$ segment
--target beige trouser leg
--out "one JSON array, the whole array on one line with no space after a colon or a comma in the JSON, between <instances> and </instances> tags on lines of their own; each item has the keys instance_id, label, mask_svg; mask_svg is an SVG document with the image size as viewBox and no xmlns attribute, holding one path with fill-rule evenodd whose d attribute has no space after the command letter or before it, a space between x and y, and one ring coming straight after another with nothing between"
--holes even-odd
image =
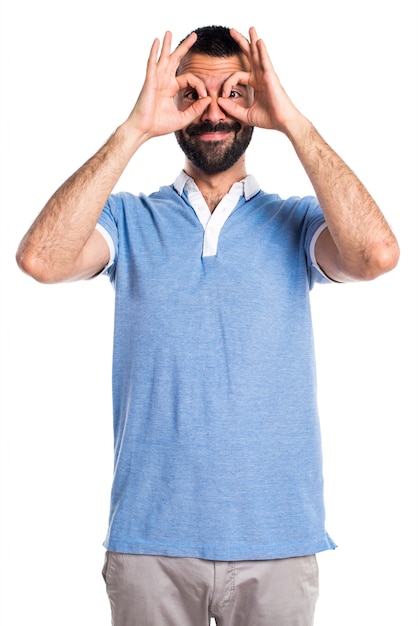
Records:
<instances>
[{"instance_id":1,"label":"beige trouser leg","mask_svg":"<svg viewBox=\"0 0 418 626\"><path fill-rule=\"evenodd\" d=\"M208 626L213 616L218 626L312 626L315 606L318 595L318 573L315 555L295 558L260 561L246 561L226 562L195 559L123 554L108 552L103 572L111 605L113 626Z\"/></svg>"}]
</instances>

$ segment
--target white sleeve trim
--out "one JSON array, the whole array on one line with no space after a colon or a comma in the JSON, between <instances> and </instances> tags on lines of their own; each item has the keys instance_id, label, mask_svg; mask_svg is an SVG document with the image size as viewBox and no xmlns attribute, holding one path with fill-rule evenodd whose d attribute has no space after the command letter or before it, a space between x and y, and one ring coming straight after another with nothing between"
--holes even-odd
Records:
<instances>
[{"instance_id":1,"label":"white sleeve trim","mask_svg":"<svg viewBox=\"0 0 418 626\"><path fill-rule=\"evenodd\" d=\"M318 239L321 233L327 228L327 224L324 222L318 227L313 236L310 245L309 252L311 260L313 265L323 276L329 280L329 278L323 271L318 264L316 259L315 250L315 246Z\"/></svg>"},{"instance_id":2,"label":"white sleeve trim","mask_svg":"<svg viewBox=\"0 0 418 626\"><path fill-rule=\"evenodd\" d=\"M94 227L98 230L105 240L108 246L109 250L109 262L103 270L104 271L110 267L113 263L115 258L115 248L113 240L111 236L107 230L99 223Z\"/></svg>"}]
</instances>

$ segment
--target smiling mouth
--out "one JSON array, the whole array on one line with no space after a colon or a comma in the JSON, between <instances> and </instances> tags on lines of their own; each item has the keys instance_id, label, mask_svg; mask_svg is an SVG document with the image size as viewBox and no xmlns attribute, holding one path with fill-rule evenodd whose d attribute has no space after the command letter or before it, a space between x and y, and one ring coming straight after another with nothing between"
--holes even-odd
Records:
<instances>
[{"instance_id":1,"label":"smiling mouth","mask_svg":"<svg viewBox=\"0 0 418 626\"><path fill-rule=\"evenodd\" d=\"M205 141L219 141L223 139L230 134L231 131L220 131L222 132L217 131L213 131L211 132L201 133L196 135L202 140Z\"/></svg>"},{"instance_id":2,"label":"smiling mouth","mask_svg":"<svg viewBox=\"0 0 418 626\"><path fill-rule=\"evenodd\" d=\"M215 125L207 122L200 124L194 124L189 126L186 131L189 136L199 136L203 139L213 141L220 140L226 137L230 132L236 133L240 130L241 126L238 122L229 123L221 122Z\"/></svg>"}]
</instances>

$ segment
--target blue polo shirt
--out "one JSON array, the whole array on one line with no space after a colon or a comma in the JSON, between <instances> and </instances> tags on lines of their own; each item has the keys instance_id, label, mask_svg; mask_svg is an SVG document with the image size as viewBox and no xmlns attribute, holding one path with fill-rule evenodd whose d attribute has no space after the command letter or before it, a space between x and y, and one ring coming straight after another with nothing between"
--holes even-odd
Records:
<instances>
[{"instance_id":1,"label":"blue polo shirt","mask_svg":"<svg viewBox=\"0 0 418 626\"><path fill-rule=\"evenodd\" d=\"M311 554L336 546L325 531L320 431L316 397L316 380L309 292L314 283L328 281L316 265L313 253L315 239L324 227L324 217L315 197L281 199L278 195L262 192L252 176L237 184L211 214L194 182L182 172L175 183L149 195L111 194L97 226L109 243L112 258L106 271L115 289L115 321L113 375L115 461L106 549L118 552L228 560L268 559Z\"/></svg>"}]
</instances>

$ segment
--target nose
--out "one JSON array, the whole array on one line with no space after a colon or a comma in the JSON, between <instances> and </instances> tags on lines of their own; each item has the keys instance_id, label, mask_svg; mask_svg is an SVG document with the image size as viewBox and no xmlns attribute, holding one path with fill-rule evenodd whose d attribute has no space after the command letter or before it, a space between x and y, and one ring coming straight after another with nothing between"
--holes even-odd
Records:
<instances>
[{"instance_id":1,"label":"nose","mask_svg":"<svg viewBox=\"0 0 418 626\"><path fill-rule=\"evenodd\" d=\"M226 115L224 111L219 107L216 96L212 96L212 99L210 103L204 111L200 119L204 122L218 123L219 122L225 120Z\"/></svg>"}]
</instances>

